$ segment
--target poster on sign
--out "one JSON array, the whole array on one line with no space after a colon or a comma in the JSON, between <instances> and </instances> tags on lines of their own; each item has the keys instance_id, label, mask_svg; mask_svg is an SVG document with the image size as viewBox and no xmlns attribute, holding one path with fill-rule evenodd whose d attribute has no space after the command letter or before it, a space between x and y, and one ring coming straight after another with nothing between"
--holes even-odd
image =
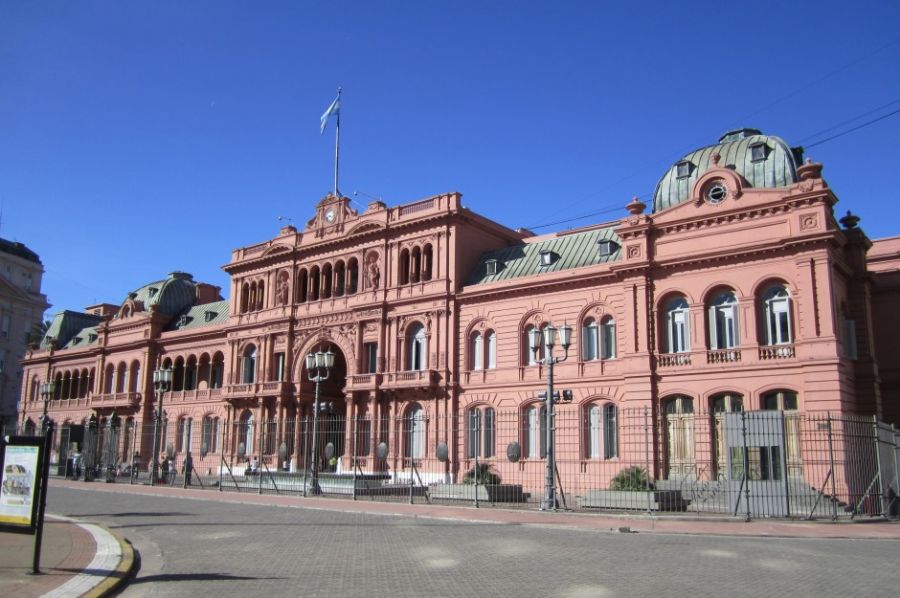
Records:
<instances>
[{"instance_id":1,"label":"poster on sign","mask_svg":"<svg viewBox=\"0 0 900 598\"><path fill-rule=\"evenodd\" d=\"M40 447L36 445L26 445L6 444L3 448L2 470L0 474L0 526L9 526L34 528L38 493L40 462Z\"/></svg>"}]
</instances>

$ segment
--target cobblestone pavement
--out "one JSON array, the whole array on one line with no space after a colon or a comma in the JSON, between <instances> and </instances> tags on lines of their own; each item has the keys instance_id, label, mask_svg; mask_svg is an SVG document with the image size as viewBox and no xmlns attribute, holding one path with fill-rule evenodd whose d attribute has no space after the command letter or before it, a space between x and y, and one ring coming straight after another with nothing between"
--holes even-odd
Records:
<instances>
[{"instance_id":1,"label":"cobblestone pavement","mask_svg":"<svg viewBox=\"0 0 900 598\"><path fill-rule=\"evenodd\" d=\"M654 534L627 534L525 525L478 523L225 502L212 497L203 500L50 487L49 511L101 523L131 540L141 557L141 570L122 595L128 597L185 596L411 596L509 596L576 597L689 595L694 596L877 596L894 595L900 581L897 571L898 540L797 539Z\"/></svg>"}]
</instances>

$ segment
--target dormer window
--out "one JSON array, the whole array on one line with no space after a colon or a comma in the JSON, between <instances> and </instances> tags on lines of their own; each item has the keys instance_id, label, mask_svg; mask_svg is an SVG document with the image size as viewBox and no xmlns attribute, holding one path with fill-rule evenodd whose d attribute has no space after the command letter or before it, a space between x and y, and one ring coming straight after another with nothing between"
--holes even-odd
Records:
<instances>
[{"instance_id":1,"label":"dormer window","mask_svg":"<svg viewBox=\"0 0 900 598\"><path fill-rule=\"evenodd\" d=\"M157 293L159 289L155 287L149 287L148 290L148 294L150 298L154 297Z\"/></svg>"},{"instance_id":2,"label":"dormer window","mask_svg":"<svg viewBox=\"0 0 900 598\"><path fill-rule=\"evenodd\" d=\"M206 311L205 314L205 321L208 322L212 321L217 315L217 312L213 311Z\"/></svg>"},{"instance_id":3,"label":"dormer window","mask_svg":"<svg viewBox=\"0 0 900 598\"><path fill-rule=\"evenodd\" d=\"M178 325L179 328L187 326L187 325L190 321L189 315L185 314L180 317Z\"/></svg>"},{"instance_id":4,"label":"dormer window","mask_svg":"<svg viewBox=\"0 0 900 598\"><path fill-rule=\"evenodd\" d=\"M490 259L486 261L486 274L490 276L491 275L496 275L499 270L499 265L498 260L494 259Z\"/></svg>"},{"instance_id":5,"label":"dormer window","mask_svg":"<svg viewBox=\"0 0 900 598\"><path fill-rule=\"evenodd\" d=\"M93 334L89 334L88 337L88 341L91 343L95 342L97 340L98 336L99 335Z\"/></svg>"},{"instance_id":6,"label":"dormer window","mask_svg":"<svg viewBox=\"0 0 900 598\"><path fill-rule=\"evenodd\" d=\"M757 162L766 160L769 148L764 142L758 142L760 143L755 143L750 146L751 160L753 162Z\"/></svg>"},{"instance_id":7,"label":"dormer window","mask_svg":"<svg viewBox=\"0 0 900 598\"><path fill-rule=\"evenodd\" d=\"M539 253L540 259L539 265L542 267L550 266L555 262L558 256L553 252L548 250L544 250Z\"/></svg>"},{"instance_id":8,"label":"dormer window","mask_svg":"<svg viewBox=\"0 0 900 598\"><path fill-rule=\"evenodd\" d=\"M73 346L76 345L77 345L83 340L79 337L74 337L72 341Z\"/></svg>"},{"instance_id":9,"label":"dormer window","mask_svg":"<svg viewBox=\"0 0 900 598\"><path fill-rule=\"evenodd\" d=\"M684 160L676 163L676 175L678 179L686 178L690 176L693 169L693 165L690 161Z\"/></svg>"},{"instance_id":10,"label":"dormer window","mask_svg":"<svg viewBox=\"0 0 900 598\"><path fill-rule=\"evenodd\" d=\"M598 249L598 256L602 258L603 257L607 257L619 250L620 246L615 241L609 240L602 240L597 243Z\"/></svg>"}]
</instances>

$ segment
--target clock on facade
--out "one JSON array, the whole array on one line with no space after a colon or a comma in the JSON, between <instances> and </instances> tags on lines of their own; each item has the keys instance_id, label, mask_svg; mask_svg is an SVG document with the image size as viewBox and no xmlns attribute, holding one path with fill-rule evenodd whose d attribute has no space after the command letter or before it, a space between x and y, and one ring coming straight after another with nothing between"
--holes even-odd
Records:
<instances>
[{"instance_id":1,"label":"clock on facade","mask_svg":"<svg viewBox=\"0 0 900 598\"><path fill-rule=\"evenodd\" d=\"M326 211L324 215L325 219L328 223L330 223L334 222L336 214L334 209L332 208Z\"/></svg>"}]
</instances>

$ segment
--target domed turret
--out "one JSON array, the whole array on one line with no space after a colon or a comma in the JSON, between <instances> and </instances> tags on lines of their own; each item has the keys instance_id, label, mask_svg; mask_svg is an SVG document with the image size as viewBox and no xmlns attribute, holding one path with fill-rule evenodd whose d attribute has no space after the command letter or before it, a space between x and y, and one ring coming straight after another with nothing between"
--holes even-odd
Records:
<instances>
[{"instance_id":1,"label":"domed turret","mask_svg":"<svg viewBox=\"0 0 900 598\"><path fill-rule=\"evenodd\" d=\"M748 187L763 188L786 187L798 181L797 168L802 162L802 148L791 148L779 137L763 135L758 129L742 128L725 133L716 144L693 151L674 164L659 181L653 198L653 212L659 212L689 199L694 183L714 165L712 157L716 154L720 155L719 166L733 169L749 183Z\"/></svg>"}]
</instances>

